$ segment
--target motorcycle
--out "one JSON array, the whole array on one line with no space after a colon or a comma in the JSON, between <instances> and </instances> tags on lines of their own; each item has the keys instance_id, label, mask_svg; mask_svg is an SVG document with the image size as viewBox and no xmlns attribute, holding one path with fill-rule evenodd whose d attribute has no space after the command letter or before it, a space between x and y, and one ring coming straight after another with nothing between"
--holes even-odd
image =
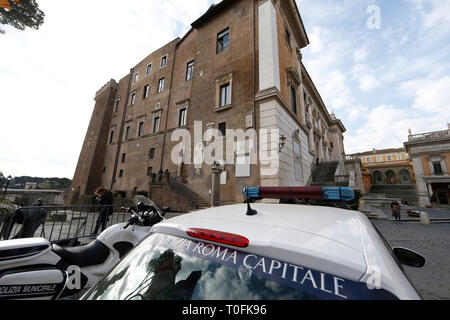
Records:
<instances>
[{"instance_id":1,"label":"motorcycle","mask_svg":"<svg viewBox=\"0 0 450 320\"><path fill-rule=\"evenodd\" d=\"M74 297L92 286L102 278L132 249L150 234L151 227L164 220L165 213L170 209L160 209L149 199L143 196L137 196L133 199L134 205L130 208L121 208L132 214L129 222L114 225L102 232L94 241L87 245L73 248L64 248L50 242L43 238L32 238L0 241L0 300L7 300L11 299L20 300L53 300Z\"/></svg>"}]
</instances>

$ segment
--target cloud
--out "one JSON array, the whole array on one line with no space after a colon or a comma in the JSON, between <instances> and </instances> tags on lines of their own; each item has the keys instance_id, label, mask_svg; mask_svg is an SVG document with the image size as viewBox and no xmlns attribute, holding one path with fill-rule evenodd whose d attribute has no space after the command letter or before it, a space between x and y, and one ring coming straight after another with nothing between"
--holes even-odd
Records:
<instances>
[{"instance_id":1,"label":"cloud","mask_svg":"<svg viewBox=\"0 0 450 320\"><path fill-rule=\"evenodd\" d=\"M350 109L349 114L347 120L353 123L357 122L358 123L362 123L367 120L369 112L369 108L362 105L357 105L351 108Z\"/></svg>"},{"instance_id":2,"label":"cloud","mask_svg":"<svg viewBox=\"0 0 450 320\"><path fill-rule=\"evenodd\" d=\"M363 64L355 64L351 72L353 79L359 82L359 88L363 91L370 91L379 87L380 87L381 83L380 82L377 78L374 71L370 70L370 69L367 65Z\"/></svg>"},{"instance_id":3,"label":"cloud","mask_svg":"<svg viewBox=\"0 0 450 320\"><path fill-rule=\"evenodd\" d=\"M356 63L363 62L367 59L368 55L368 52L366 47L362 47L358 49L357 49L354 54L354 60Z\"/></svg>"},{"instance_id":4,"label":"cloud","mask_svg":"<svg viewBox=\"0 0 450 320\"><path fill-rule=\"evenodd\" d=\"M97 90L112 78L119 80L128 74L130 69L150 53L179 36L183 36L192 22L208 9L211 3L219 1L201 0L187 2L182 0L142 1L97 0L90 2L88 7L72 2L40 0L39 5L46 15L45 22L39 30L20 31L6 26L6 34L0 37L0 47L4 48L0 62L0 79L1 97L0 116L2 120L0 146L0 170L7 174L16 175L72 177L94 106L93 98Z\"/></svg>"},{"instance_id":5,"label":"cloud","mask_svg":"<svg viewBox=\"0 0 450 320\"><path fill-rule=\"evenodd\" d=\"M445 121L450 121L450 76L447 76L437 79L430 78L413 80L401 83L401 89L407 92L415 94L414 103L412 107L416 110L432 114L440 118L445 124Z\"/></svg>"},{"instance_id":6,"label":"cloud","mask_svg":"<svg viewBox=\"0 0 450 320\"><path fill-rule=\"evenodd\" d=\"M348 6L349 1L339 2L346 11L342 14L346 17L346 21L340 20L328 6L332 1L315 2L308 0L300 1L304 9L303 13L306 30L313 34L311 38L318 43L304 50L304 63L329 109L335 109L348 130L345 136L346 152L351 153L384 148L401 147L408 136L408 128L417 133L445 129L445 124L449 119L449 106L450 49L448 16L438 12L450 5L450 0L444 4L437 0L404 0L404 2L390 2L382 6L383 27L378 31L370 31L365 27L366 9L374 1L361 1L354 7ZM316 12L322 11L328 15L328 20ZM310 9L314 14L308 15Z\"/></svg>"}]
</instances>

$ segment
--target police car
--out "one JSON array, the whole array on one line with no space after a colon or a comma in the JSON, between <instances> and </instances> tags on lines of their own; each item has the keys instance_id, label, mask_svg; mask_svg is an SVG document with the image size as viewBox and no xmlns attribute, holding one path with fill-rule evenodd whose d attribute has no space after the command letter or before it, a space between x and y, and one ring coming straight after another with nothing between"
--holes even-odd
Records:
<instances>
[{"instance_id":1,"label":"police car","mask_svg":"<svg viewBox=\"0 0 450 320\"><path fill-rule=\"evenodd\" d=\"M359 212L330 207L306 205L255 203L262 199L271 198L338 200L350 200L355 197L353 190L348 188L244 188L244 194L248 199L247 203L213 208L172 218L153 226L151 235L132 251L102 280L85 295L83 299L96 300L150 300L154 299L171 300L321 300L379 300L403 299L412 300L421 298L403 272L402 263L419 268L425 264L425 258L405 248L390 248L365 215Z\"/></svg>"}]
</instances>

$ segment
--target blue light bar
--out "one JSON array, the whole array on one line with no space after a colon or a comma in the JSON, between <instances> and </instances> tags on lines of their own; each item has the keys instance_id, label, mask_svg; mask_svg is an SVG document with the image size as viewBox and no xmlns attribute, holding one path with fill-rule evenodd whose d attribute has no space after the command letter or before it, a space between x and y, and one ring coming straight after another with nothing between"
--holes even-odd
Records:
<instances>
[{"instance_id":1,"label":"blue light bar","mask_svg":"<svg viewBox=\"0 0 450 320\"><path fill-rule=\"evenodd\" d=\"M259 187L245 187L243 190L243 194L247 199L247 197L255 199L260 198L260 191Z\"/></svg>"},{"instance_id":2,"label":"blue light bar","mask_svg":"<svg viewBox=\"0 0 450 320\"><path fill-rule=\"evenodd\" d=\"M349 188L341 187L343 188L335 187L324 187L322 188L323 200L345 201L351 201L355 199L355 193L353 189Z\"/></svg>"}]
</instances>

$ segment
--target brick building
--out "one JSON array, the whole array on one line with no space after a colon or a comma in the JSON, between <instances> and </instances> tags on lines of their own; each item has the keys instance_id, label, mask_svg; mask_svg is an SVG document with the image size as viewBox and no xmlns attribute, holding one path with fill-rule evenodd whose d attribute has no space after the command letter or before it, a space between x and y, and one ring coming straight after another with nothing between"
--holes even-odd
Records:
<instances>
[{"instance_id":1,"label":"brick building","mask_svg":"<svg viewBox=\"0 0 450 320\"><path fill-rule=\"evenodd\" d=\"M210 203L213 163L195 164L195 157L210 145L211 133L217 139L228 134L229 129L260 132L265 129L279 129L279 134L265 141L258 136L253 141L258 161L250 162L251 155L248 149L236 156L232 165L227 162L220 177L220 200L225 201L242 201L241 189L246 185L299 186L310 184L311 166L317 158L324 161L338 160L344 154L343 135L346 129L334 115L330 115L302 62L301 49L310 44L295 1L225 0L212 7L191 25L191 30L182 38L177 38L151 54L131 69L129 74L117 82L113 79L96 93L94 109L75 173L71 189L67 193L66 202L70 203L85 194L92 194L98 185L104 185L123 197L131 198L136 193L148 194L158 203L165 203L191 195ZM178 154L183 163L173 163L173 151L180 142L173 137L183 129L194 137L196 125L205 134L202 145L191 146L192 152ZM274 171L265 170L268 164L261 159L261 151L277 155L277 160L269 163ZM216 161L224 165L223 159L216 154ZM171 173L163 179L159 180L162 172ZM208 129L217 129L209 134Z\"/></svg>"}]
</instances>

